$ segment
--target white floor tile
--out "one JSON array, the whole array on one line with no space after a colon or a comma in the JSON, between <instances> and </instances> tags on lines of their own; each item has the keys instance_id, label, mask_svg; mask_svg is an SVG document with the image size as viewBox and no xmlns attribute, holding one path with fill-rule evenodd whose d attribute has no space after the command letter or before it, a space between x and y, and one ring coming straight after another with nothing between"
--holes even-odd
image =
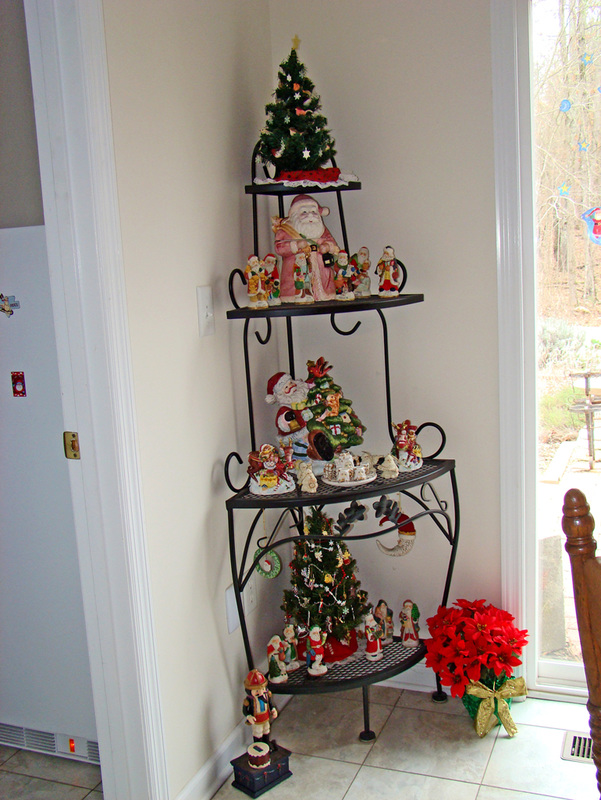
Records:
<instances>
[{"instance_id":1,"label":"white floor tile","mask_svg":"<svg viewBox=\"0 0 601 800\"><path fill-rule=\"evenodd\" d=\"M522 725L514 738L509 739L504 732L500 733L495 742L491 757L482 782L485 785L571 800L599 800L599 793L596 786L596 771L593 765L566 761L561 759L564 731L552 728Z\"/></svg>"},{"instance_id":2,"label":"white floor tile","mask_svg":"<svg viewBox=\"0 0 601 800\"><path fill-rule=\"evenodd\" d=\"M431 692L423 692L408 690L404 690L396 705L398 708L402 707L438 713L464 715L468 714L461 700L449 696L446 702L442 703L436 703L432 701Z\"/></svg>"},{"instance_id":3,"label":"white floor tile","mask_svg":"<svg viewBox=\"0 0 601 800\"><path fill-rule=\"evenodd\" d=\"M527 698L524 702L512 704L511 714L518 728L522 724L559 728L563 730L575 730L589 733L589 715L585 704L549 701L531 698Z\"/></svg>"},{"instance_id":4,"label":"white floor tile","mask_svg":"<svg viewBox=\"0 0 601 800\"><path fill-rule=\"evenodd\" d=\"M400 800L442 800L476 800L479 785L414 774L372 767L362 766L344 800Z\"/></svg>"},{"instance_id":5,"label":"white floor tile","mask_svg":"<svg viewBox=\"0 0 601 800\"><path fill-rule=\"evenodd\" d=\"M494 787L481 786L476 800L557 800L557 798L549 795L536 794L496 788Z\"/></svg>"},{"instance_id":6,"label":"white floor tile","mask_svg":"<svg viewBox=\"0 0 601 800\"><path fill-rule=\"evenodd\" d=\"M359 735L363 728L363 706L361 702L349 700L346 692L334 694L308 695L296 696L282 713L272 728L273 736L279 744L295 753L317 756L362 764L372 745L359 740ZM370 705L370 727L378 736L392 710L390 706L375 703Z\"/></svg>"},{"instance_id":7,"label":"white floor tile","mask_svg":"<svg viewBox=\"0 0 601 800\"><path fill-rule=\"evenodd\" d=\"M0 800L57 800L82 800L89 795L89 789L44 780L31 776L2 772L0 776Z\"/></svg>"},{"instance_id":8,"label":"white floor tile","mask_svg":"<svg viewBox=\"0 0 601 800\"><path fill-rule=\"evenodd\" d=\"M494 744L498 729L494 729L486 738L480 740L474 732L472 722L468 715L440 714L396 707L393 711L382 733L372 748L365 762L367 765L480 784Z\"/></svg>"},{"instance_id":9,"label":"white floor tile","mask_svg":"<svg viewBox=\"0 0 601 800\"><path fill-rule=\"evenodd\" d=\"M289 761L292 776L270 790L266 796L271 800L334 800L342 800L358 771L358 765L314 757L292 754ZM246 795L231 785L234 776L231 776L215 795L213 800L242 800Z\"/></svg>"},{"instance_id":10,"label":"white floor tile","mask_svg":"<svg viewBox=\"0 0 601 800\"><path fill-rule=\"evenodd\" d=\"M20 750L0 766L0 770L62 783L94 790L101 782L101 772L98 766L55 756Z\"/></svg>"}]
</instances>

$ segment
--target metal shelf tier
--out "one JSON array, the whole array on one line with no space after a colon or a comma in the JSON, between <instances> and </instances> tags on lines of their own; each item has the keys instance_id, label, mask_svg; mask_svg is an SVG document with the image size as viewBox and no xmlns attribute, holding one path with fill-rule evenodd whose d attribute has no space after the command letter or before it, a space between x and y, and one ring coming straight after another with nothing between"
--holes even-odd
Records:
<instances>
[{"instance_id":1,"label":"metal shelf tier","mask_svg":"<svg viewBox=\"0 0 601 800\"><path fill-rule=\"evenodd\" d=\"M331 486L318 479L318 488L316 493L301 492L298 487L293 491L284 494L267 496L253 494L245 488L226 501L226 508L237 509L248 508L252 509L318 506L339 503L347 503L353 500L385 494L391 494L427 483L453 470L455 466L454 460L442 459L426 459L420 468L411 472L400 473L398 477L393 479L384 479L380 475L370 483L347 488Z\"/></svg>"}]
</instances>

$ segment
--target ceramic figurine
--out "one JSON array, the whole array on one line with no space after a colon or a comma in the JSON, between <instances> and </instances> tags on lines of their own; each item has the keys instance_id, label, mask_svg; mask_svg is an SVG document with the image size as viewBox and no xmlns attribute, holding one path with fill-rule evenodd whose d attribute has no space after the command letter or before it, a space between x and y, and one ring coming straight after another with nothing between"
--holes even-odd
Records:
<instances>
[{"instance_id":1,"label":"ceramic figurine","mask_svg":"<svg viewBox=\"0 0 601 800\"><path fill-rule=\"evenodd\" d=\"M354 294L356 298L371 296L371 281L369 271L371 264L369 257L369 251L367 247L361 247L356 254L351 257L350 264L353 269L352 278L351 276Z\"/></svg>"},{"instance_id":2,"label":"ceramic figurine","mask_svg":"<svg viewBox=\"0 0 601 800\"><path fill-rule=\"evenodd\" d=\"M280 457L275 446L268 444L263 444L259 451L252 451L249 455L249 462L248 473L250 477L250 492L259 495L266 495L279 494L291 491L295 488L294 479L287 473L286 466Z\"/></svg>"},{"instance_id":3,"label":"ceramic figurine","mask_svg":"<svg viewBox=\"0 0 601 800\"><path fill-rule=\"evenodd\" d=\"M309 303L313 302L313 296L312 294L309 267L306 254L301 252L296 255L293 266L294 288L294 296L291 300L296 303Z\"/></svg>"},{"instance_id":4,"label":"ceramic figurine","mask_svg":"<svg viewBox=\"0 0 601 800\"><path fill-rule=\"evenodd\" d=\"M398 557L403 556L410 552L415 542L416 536L416 532L414 524L407 515L401 514L395 522L398 529L398 540L396 545L391 548L385 547L378 539L377 544L378 548L386 555ZM390 521L385 515L381 520L380 525L384 524Z\"/></svg>"},{"instance_id":5,"label":"ceramic figurine","mask_svg":"<svg viewBox=\"0 0 601 800\"><path fill-rule=\"evenodd\" d=\"M381 633L382 646L388 644L392 641L393 630L393 613L385 601L380 599L373 612L374 617Z\"/></svg>"},{"instance_id":6,"label":"ceramic figurine","mask_svg":"<svg viewBox=\"0 0 601 800\"><path fill-rule=\"evenodd\" d=\"M319 626L313 626L309 631L306 652L307 671L310 675L315 676L324 675L327 671L327 666L323 663L324 653L324 644L328 634L322 632Z\"/></svg>"},{"instance_id":7,"label":"ceramic figurine","mask_svg":"<svg viewBox=\"0 0 601 800\"><path fill-rule=\"evenodd\" d=\"M395 441L392 452L396 457L399 470L403 472L412 471L418 469L422 466L423 462L421 449L416 440L416 433L417 429L408 419L399 425L392 424L395 432Z\"/></svg>"},{"instance_id":8,"label":"ceramic figurine","mask_svg":"<svg viewBox=\"0 0 601 800\"><path fill-rule=\"evenodd\" d=\"M289 624L284 627L283 633L284 637L285 657L286 671L289 673L296 671L300 668L300 664L298 660L298 642L293 624Z\"/></svg>"},{"instance_id":9,"label":"ceramic figurine","mask_svg":"<svg viewBox=\"0 0 601 800\"><path fill-rule=\"evenodd\" d=\"M352 271L349 263L347 251L341 250L338 254L335 260L334 269L335 276L334 281L336 292L336 299L342 301L353 300L355 296L351 288L352 286L351 279Z\"/></svg>"},{"instance_id":10,"label":"ceramic figurine","mask_svg":"<svg viewBox=\"0 0 601 800\"><path fill-rule=\"evenodd\" d=\"M396 462L391 454L387 454L379 467L380 475L385 479L392 479L396 478L399 474L399 469Z\"/></svg>"},{"instance_id":11,"label":"ceramic figurine","mask_svg":"<svg viewBox=\"0 0 601 800\"><path fill-rule=\"evenodd\" d=\"M249 299L249 308L264 308L268 307L267 296L267 291L265 277L265 270L263 264L256 255L251 255L248 259L244 274L247 284L247 291Z\"/></svg>"},{"instance_id":12,"label":"ceramic figurine","mask_svg":"<svg viewBox=\"0 0 601 800\"><path fill-rule=\"evenodd\" d=\"M336 296L332 271L324 263L323 254L337 254L339 248L334 238L325 225L323 219L329 213L329 209L323 207L311 196L302 194L295 197L290 205L288 218L272 217L272 226L275 236L275 252L282 257L281 280L281 300L286 301L295 301L296 293L295 289L294 268L296 255L301 251L305 252L311 272L314 300L332 299Z\"/></svg>"},{"instance_id":13,"label":"ceramic figurine","mask_svg":"<svg viewBox=\"0 0 601 800\"><path fill-rule=\"evenodd\" d=\"M399 617L401 624L401 641L403 645L408 648L413 648L418 646L419 642L418 634L419 630L419 611L416 604L408 599L404 601Z\"/></svg>"},{"instance_id":14,"label":"ceramic figurine","mask_svg":"<svg viewBox=\"0 0 601 800\"><path fill-rule=\"evenodd\" d=\"M297 467L298 483L301 491L309 493L317 493L318 482L316 477L313 472L312 466L310 462L297 461Z\"/></svg>"},{"instance_id":15,"label":"ceramic figurine","mask_svg":"<svg viewBox=\"0 0 601 800\"><path fill-rule=\"evenodd\" d=\"M336 453L333 459L324 466L323 477L324 482L333 485L341 483L346 483L357 484L371 482L377 477L376 471L369 459L352 455L348 450L344 450L339 453Z\"/></svg>"},{"instance_id":16,"label":"ceramic figurine","mask_svg":"<svg viewBox=\"0 0 601 800\"><path fill-rule=\"evenodd\" d=\"M254 741L261 741L269 744L270 723L277 718L278 712L271 702L272 694L267 688L267 681L264 675L257 669L253 669L248 674L244 682L244 687L246 691L246 697L243 704L243 714L245 718L245 723L252 726Z\"/></svg>"},{"instance_id":17,"label":"ceramic figurine","mask_svg":"<svg viewBox=\"0 0 601 800\"><path fill-rule=\"evenodd\" d=\"M399 294L401 276L399 267L396 262L395 251L391 246L386 246L381 257L376 266L375 270L379 277L379 290L378 292L381 297L393 297Z\"/></svg>"},{"instance_id":18,"label":"ceramic figurine","mask_svg":"<svg viewBox=\"0 0 601 800\"><path fill-rule=\"evenodd\" d=\"M366 616L364 622L364 629L366 641L366 646L365 657L371 661L377 661L383 659L382 644L382 633L373 613L369 612Z\"/></svg>"},{"instance_id":19,"label":"ceramic figurine","mask_svg":"<svg viewBox=\"0 0 601 800\"><path fill-rule=\"evenodd\" d=\"M292 457L296 460L307 460L308 440L307 422L314 416L306 406L309 386L306 381L294 379L290 374L283 372L278 372L269 379L267 386L266 402L270 404L277 404L279 408L276 414L275 424L277 429L278 441L282 449L292 447Z\"/></svg>"},{"instance_id":20,"label":"ceramic figurine","mask_svg":"<svg viewBox=\"0 0 601 800\"><path fill-rule=\"evenodd\" d=\"M282 641L279 635L273 635L270 640L267 647L268 669L269 681L273 683L281 683L286 682L288 678L285 660L286 650L286 645Z\"/></svg>"},{"instance_id":21,"label":"ceramic figurine","mask_svg":"<svg viewBox=\"0 0 601 800\"><path fill-rule=\"evenodd\" d=\"M277 306L281 304L280 293L280 279L276 256L271 253L265 256L263 261L265 277L265 283L267 295L267 302L269 306Z\"/></svg>"}]
</instances>

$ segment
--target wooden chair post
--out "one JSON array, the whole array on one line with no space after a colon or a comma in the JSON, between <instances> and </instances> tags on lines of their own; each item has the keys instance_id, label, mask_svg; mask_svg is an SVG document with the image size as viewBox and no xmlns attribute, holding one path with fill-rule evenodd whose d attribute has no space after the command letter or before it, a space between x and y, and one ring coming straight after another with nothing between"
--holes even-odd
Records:
<instances>
[{"instance_id":1,"label":"wooden chair post","mask_svg":"<svg viewBox=\"0 0 601 800\"><path fill-rule=\"evenodd\" d=\"M593 744L593 758L597 771L597 784L601 796L601 563L596 557L596 542L593 536L595 523L585 496L579 489L571 489L566 494L564 500L562 527L567 539L565 546L570 558L577 619L589 696L587 706L590 716L590 727Z\"/></svg>"}]
</instances>

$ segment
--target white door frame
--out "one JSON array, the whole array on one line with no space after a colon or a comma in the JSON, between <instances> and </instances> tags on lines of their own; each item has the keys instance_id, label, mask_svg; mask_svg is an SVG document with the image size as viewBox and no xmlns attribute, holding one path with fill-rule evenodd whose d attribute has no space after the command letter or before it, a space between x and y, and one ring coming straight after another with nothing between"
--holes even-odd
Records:
<instances>
[{"instance_id":1,"label":"white door frame","mask_svg":"<svg viewBox=\"0 0 601 800\"><path fill-rule=\"evenodd\" d=\"M519 625L530 630L529 644L525 651L524 670L531 695L582 698L587 694L582 666L538 659L539 609L536 581L532 579L537 569L536 516L537 435L536 396L535 239L533 172L533 147L530 87L530 0L490 0L493 67L493 97L495 144L495 174L497 217L500 413L502 598L505 608L515 615Z\"/></svg>"},{"instance_id":2,"label":"white door frame","mask_svg":"<svg viewBox=\"0 0 601 800\"><path fill-rule=\"evenodd\" d=\"M169 794L151 607L142 496L137 450L136 426L110 112L102 3L98 0L25 0L25 7L37 131L53 308L55 321L65 429L79 431L82 460L69 462L104 793L108 800L143 798L165 800Z\"/></svg>"}]
</instances>

